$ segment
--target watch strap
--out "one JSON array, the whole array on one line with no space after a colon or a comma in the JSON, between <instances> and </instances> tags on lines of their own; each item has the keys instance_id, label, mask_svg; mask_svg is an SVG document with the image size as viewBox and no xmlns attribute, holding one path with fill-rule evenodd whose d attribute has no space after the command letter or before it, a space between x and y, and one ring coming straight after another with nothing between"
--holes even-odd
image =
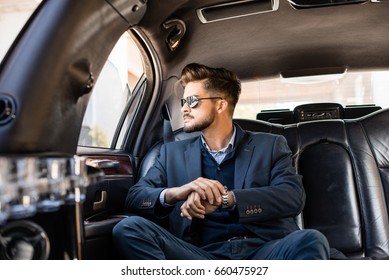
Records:
<instances>
[{"instance_id":1,"label":"watch strap","mask_svg":"<svg viewBox=\"0 0 389 280\"><path fill-rule=\"evenodd\" d=\"M222 202L221 209L228 209L230 208L228 196L228 190L226 186L225 189L225 193L226 194L222 195Z\"/></svg>"}]
</instances>

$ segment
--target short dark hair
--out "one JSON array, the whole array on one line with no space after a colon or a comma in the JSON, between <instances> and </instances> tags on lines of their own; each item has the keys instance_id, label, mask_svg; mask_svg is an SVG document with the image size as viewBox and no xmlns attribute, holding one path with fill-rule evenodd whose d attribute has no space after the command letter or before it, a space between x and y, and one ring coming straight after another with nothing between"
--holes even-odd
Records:
<instances>
[{"instance_id":1,"label":"short dark hair","mask_svg":"<svg viewBox=\"0 0 389 280\"><path fill-rule=\"evenodd\" d=\"M211 94L215 92L221 93L223 98L227 100L231 105L233 110L238 102L241 91L241 83L239 79L235 73L231 71L224 68L214 68L206 66L201 64L195 63L191 63L186 65L182 71L181 78L181 82L184 87L190 82L199 81L203 81L203 85L204 89L210 92Z\"/></svg>"}]
</instances>

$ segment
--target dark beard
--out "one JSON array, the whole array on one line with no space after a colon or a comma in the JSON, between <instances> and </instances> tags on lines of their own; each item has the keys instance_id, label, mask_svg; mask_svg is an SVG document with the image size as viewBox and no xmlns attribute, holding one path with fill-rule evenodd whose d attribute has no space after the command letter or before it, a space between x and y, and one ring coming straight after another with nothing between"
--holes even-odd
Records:
<instances>
[{"instance_id":1,"label":"dark beard","mask_svg":"<svg viewBox=\"0 0 389 280\"><path fill-rule=\"evenodd\" d=\"M202 131L210 126L213 122L215 117L215 113L213 111L208 117L201 122L199 123L197 123L191 126L186 126L184 123L183 131L187 133L189 133L197 131Z\"/></svg>"}]
</instances>

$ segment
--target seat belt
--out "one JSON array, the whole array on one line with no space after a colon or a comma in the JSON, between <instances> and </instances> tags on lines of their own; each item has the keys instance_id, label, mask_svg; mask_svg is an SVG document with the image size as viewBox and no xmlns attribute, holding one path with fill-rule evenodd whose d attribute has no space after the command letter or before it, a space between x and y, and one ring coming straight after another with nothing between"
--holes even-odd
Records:
<instances>
[{"instance_id":1,"label":"seat belt","mask_svg":"<svg viewBox=\"0 0 389 280\"><path fill-rule=\"evenodd\" d=\"M175 139L171 123L171 115L167 104L165 104L163 105L161 114L163 119L163 133L164 143L167 143L175 141Z\"/></svg>"}]
</instances>

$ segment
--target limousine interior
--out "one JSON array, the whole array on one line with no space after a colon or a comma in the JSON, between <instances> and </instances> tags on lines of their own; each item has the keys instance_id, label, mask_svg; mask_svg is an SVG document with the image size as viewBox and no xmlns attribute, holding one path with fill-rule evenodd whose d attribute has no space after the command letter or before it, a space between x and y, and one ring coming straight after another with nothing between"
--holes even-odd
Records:
<instances>
[{"instance_id":1,"label":"limousine interior","mask_svg":"<svg viewBox=\"0 0 389 280\"><path fill-rule=\"evenodd\" d=\"M297 172L302 175L306 196L306 206L296 219L300 227L317 229L326 236L334 253L331 258L366 259L384 259L389 257L389 102L389 35L389 0L54 0L29 2L29 16L1 58L0 79L0 259L121 259L120 255L113 249L112 230L116 223L128 215L123 205L128 190L153 165L163 143L185 139L194 135L184 132L178 84L182 68L191 61L236 72L242 83L242 93L234 114L234 121L246 130L283 135L287 140ZM30 1L0 1L0 15L10 13L12 5ZM1 31L9 22L0 19Z\"/></svg>"}]
</instances>

